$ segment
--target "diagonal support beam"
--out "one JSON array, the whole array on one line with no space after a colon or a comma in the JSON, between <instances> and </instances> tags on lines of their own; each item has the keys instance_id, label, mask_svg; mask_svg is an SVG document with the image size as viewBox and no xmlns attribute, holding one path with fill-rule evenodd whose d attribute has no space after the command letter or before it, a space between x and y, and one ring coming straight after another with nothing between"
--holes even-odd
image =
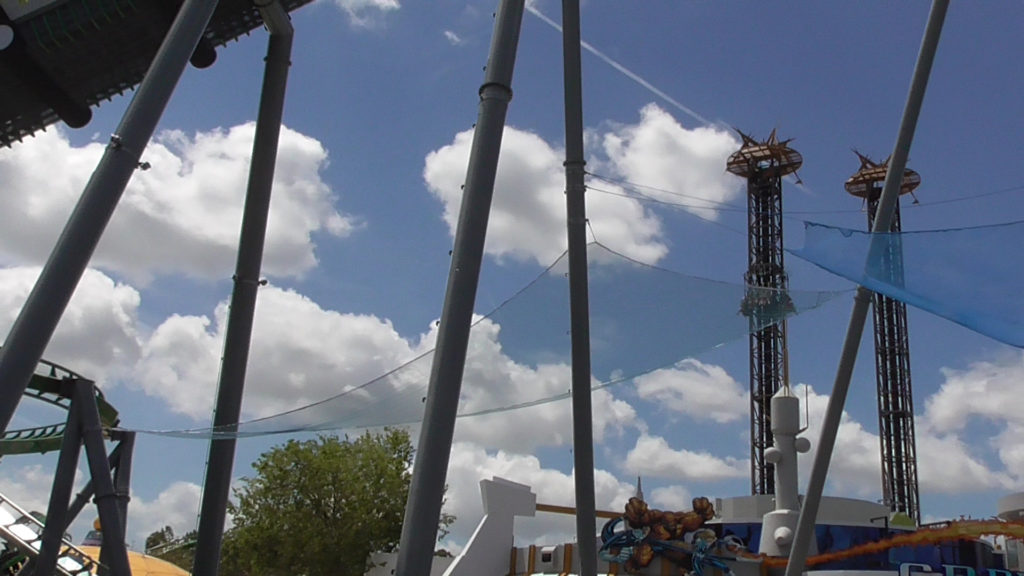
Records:
<instances>
[{"instance_id":1,"label":"diagonal support beam","mask_svg":"<svg viewBox=\"0 0 1024 576\"><path fill-rule=\"evenodd\" d=\"M257 5L265 24L270 32L241 231L219 383L213 423L218 432L233 432L239 421L258 290L261 283L260 276L290 61L294 31L286 11L277 0L271 0L265 5ZM211 440L203 493L193 571L194 576L216 576L219 566L228 498L235 455L236 439L227 434L215 434Z\"/></svg>"},{"instance_id":2,"label":"diagonal support beam","mask_svg":"<svg viewBox=\"0 0 1024 576\"><path fill-rule=\"evenodd\" d=\"M592 408L588 268L586 227L585 172L582 95L580 0L563 0L563 39L566 158L565 162L571 329L571 381L574 471L577 538L580 562L580 576L597 576L597 563Z\"/></svg>"},{"instance_id":3,"label":"diagonal support beam","mask_svg":"<svg viewBox=\"0 0 1024 576\"><path fill-rule=\"evenodd\" d=\"M819 442L786 571L784 576L800 576L804 571L808 549L813 534L820 502L866 319L872 295L871 291L861 286L857 290L832 392L826 410ZM872 232L888 232L902 182L903 176L945 17L949 4L949 0L934 0L912 79L910 89L877 211ZM873 240L868 261L883 247L880 242Z\"/></svg>"},{"instance_id":4,"label":"diagonal support beam","mask_svg":"<svg viewBox=\"0 0 1024 576\"><path fill-rule=\"evenodd\" d=\"M433 364L399 548L396 570L397 576L429 576L445 488L445 483L479 277L499 155L508 105L512 97L511 83L525 0L503 0L497 13L484 84L480 88L480 107L466 178Z\"/></svg>"},{"instance_id":5,"label":"diagonal support beam","mask_svg":"<svg viewBox=\"0 0 1024 576\"><path fill-rule=\"evenodd\" d=\"M217 4L217 0L186 0L109 143L27 300L13 325L0 354L0 433L6 430L31 377L98 244L104 230L118 203L129 180L139 164L140 158L185 67Z\"/></svg>"}]
</instances>

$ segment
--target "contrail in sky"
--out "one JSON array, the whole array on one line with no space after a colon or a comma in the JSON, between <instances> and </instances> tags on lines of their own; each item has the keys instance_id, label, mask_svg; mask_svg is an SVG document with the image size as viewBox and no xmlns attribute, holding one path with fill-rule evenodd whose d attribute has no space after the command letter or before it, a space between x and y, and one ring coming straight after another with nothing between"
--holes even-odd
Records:
<instances>
[{"instance_id":1,"label":"contrail in sky","mask_svg":"<svg viewBox=\"0 0 1024 576\"><path fill-rule=\"evenodd\" d=\"M581 47L641 86L671 105L702 124L729 131L729 127L721 122L712 122L692 109L678 101L620 63L581 39ZM562 34L562 26L538 10L529 0L525 7L530 13ZM785 179L793 183L799 188L813 194L812 189L797 178L792 175L787 175Z\"/></svg>"},{"instance_id":2,"label":"contrail in sky","mask_svg":"<svg viewBox=\"0 0 1024 576\"><path fill-rule=\"evenodd\" d=\"M620 63L608 56L585 41L581 41L581 47L600 59L621 73L692 118L705 125L716 125L692 109L684 105ZM542 13L528 1L526 8L530 13L561 33L563 27Z\"/></svg>"}]
</instances>

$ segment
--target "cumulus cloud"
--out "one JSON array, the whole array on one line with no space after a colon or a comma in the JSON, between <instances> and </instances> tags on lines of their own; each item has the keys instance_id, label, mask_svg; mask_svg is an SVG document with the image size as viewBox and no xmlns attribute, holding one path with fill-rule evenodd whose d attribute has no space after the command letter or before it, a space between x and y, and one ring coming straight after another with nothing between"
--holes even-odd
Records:
<instances>
[{"instance_id":1,"label":"cumulus cloud","mask_svg":"<svg viewBox=\"0 0 1024 576\"><path fill-rule=\"evenodd\" d=\"M692 494L685 486L679 485L670 485L652 490L649 496L644 495L651 507L664 510L689 510L693 508L692 503Z\"/></svg>"},{"instance_id":2,"label":"cumulus cloud","mask_svg":"<svg viewBox=\"0 0 1024 576\"><path fill-rule=\"evenodd\" d=\"M646 476L688 481L714 481L747 476L749 470L747 461L730 457L720 458L708 452L698 452L685 449L674 449L661 437L644 434L637 439L635 446L627 453L624 468L630 472Z\"/></svg>"},{"instance_id":3,"label":"cumulus cloud","mask_svg":"<svg viewBox=\"0 0 1024 576\"><path fill-rule=\"evenodd\" d=\"M196 519L199 509L202 489L198 484L176 480L164 489L152 500L147 500L136 494L132 494L128 511L130 535L128 539L141 546L148 535L169 525L177 536L181 536L196 528Z\"/></svg>"},{"instance_id":4,"label":"cumulus cloud","mask_svg":"<svg viewBox=\"0 0 1024 576\"><path fill-rule=\"evenodd\" d=\"M992 469L984 463L965 441L954 434L940 433L928 425L927 421L919 418L916 433L916 449L920 491L927 493L953 493L1005 487L1010 483L1006 473ZM844 410L830 468L829 483L836 493L851 493L861 497L878 498L881 494L881 469L880 442L877 434L868 431ZM811 440L811 452L801 460L801 472L805 482L816 452L829 395L818 393L804 385L796 387L796 395L803 397L806 391L809 403L810 423L804 436Z\"/></svg>"},{"instance_id":5,"label":"cumulus cloud","mask_svg":"<svg viewBox=\"0 0 1024 576\"><path fill-rule=\"evenodd\" d=\"M709 420L718 423L726 423L747 418L749 413L748 392L721 367L701 362L691 358L677 363L674 367L657 370L634 379L638 395L643 399L655 401L662 407L681 413L698 421Z\"/></svg>"},{"instance_id":6,"label":"cumulus cloud","mask_svg":"<svg viewBox=\"0 0 1024 576\"><path fill-rule=\"evenodd\" d=\"M937 392L926 399L923 418L918 418L918 446L922 487L927 480L935 491L974 490L996 487L1004 489L1019 487L1024 476L1024 451L1018 447L1024 434L1023 406L1018 389L1024 373L1024 353L1012 352L994 360L971 363L966 369L942 368L944 381ZM965 444L968 423L975 418L982 419L1000 428L991 443L1006 471L992 471L980 458L978 448ZM931 449L931 455L921 455L922 450Z\"/></svg>"},{"instance_id":7,"label":"cumulus cloud","mask_svg":"<svg viewBox=\"0 0 1024 576\"><path fill-rule=\"evenodd\" d=\"M251 123L189 135L169 130L158 135L143 154L151 169L135 173L100 243L92 263L99 268L121 273L140 283L159 273L183 273L200 277L228 277L234 266L255 124ZM51 130L0 152L0 180L4 187L3 201L8 208L0 212L0 257L11 263L37 263L45 259L104 150L98 143L73 147L60 130ZM335 210L332 192L319 176L327 161L326 149L314 139L284 127L281 137L264 259L264 271L271 276L300 276L317 264L313 235L319 232L344 237L357 226L357 221ZM53 165L63 166L61 171L50 170Z\"/></svg>"},{"instance_id":8,"label":"cumulus cloud","mask_svg":"<svg viewBox=\"0 0 1024 576\"><path fill-rule=\"evenodd\" d=\"M348 15L350 23L355 28L373 28L383 24L383 19L387 13L400 9L401 5L398 0L334 0L335 4Z\"/></svg>"},{"instance_id":9,"label":"cumulus cloud","mask_svg":"<svg viewBox=\"0 0 1024 576\"><path fill-rule=\"evenodd\" d=\"M587 133L593 154L587 168L593 172L645 185L643 195L659 200L695 205L685 209L706 219L717 219L716 204L738 199L743 182L725 172L726 158L740 146L731 134L713 127L685 128L658 106L650 103L640 111L640 120L633 124L615 124ZM505 127L485 250L493 257L549 263L565 249L564 150L533 133L512 127ZM617 184L601 181L587 196L588 221L598 241L637 260L653 263L664 257L668 250L659 218ZM423 176L431 193L444 203L444 218L454 236L473 133L469 130L456 135L453 142L427 154Z\"/></svg>"},{"instance_id":10,"label":"cumulus cloud","mask_svg":"<svg viewBox=\"0 0 1024 576\"><path fill-rule=\"evenodd\" d=\"M4 486L3 495L26 511L36 511L46 514L53 478L53 471L45 469L42 464L32 464L25 466L20 466L13 475L8 474L13 470L5 467L4 472L0 477ZM80 487L81 483L76 477L76 487Z\"/></svg>"},{"instance_id":11,"label":"cumulus cloud","mask_svg":"<svg viewBox=\"0 0 1024 576\"><path fill-rule=\"evenodd\" d=\"M247 374L244 407L245 418L263 417L315 403L367 383L431 349L436 339L436 325L429 332L406 339L386 320L367 315L345 314L326 310L296 292L269 286L260 289ZM226 301L210 317L173 315L157 327L143 347L134 382L149 394L163 399L174 410L199 420L211 413L226 325ZM473 412L560 394L569 388L570 372L566 362L530 366L511 359L502 349L499 324L483 319L472 331L463 381L461 411ZM431 358L426 357L333 403L323 403L307 411L288 415L289 422L307 424L335 419L351 424L353 418L370 425L407 422L421 417ZM571 419L568 402L554 402L516 411L462 419L457 427L458 438L491 447L528 452L538 446L566 445L571 440ZM639 425L634 409L604 389L593 394L595 440ZM411 418L394 420L396 411Z\"/></svg>"},{"instance_id":12,"label":"cumulus cloud","mask_svg":"<svg viewBox=\"0 0 1024 576\"><path fill-rule=\"evenodd\" d=\"M652 102L641 109L639 123L615 126L601 137L603 151L607 158L607 166L616 176L651 188L645 189L644 194L667 202L693 204L685 209L703 218L714 220L719 216L713 208L720 203L733 201L741 196L742 180L725 172L725 166L728 156L737 150L741 144L730 133L711 126L689 129L683 126L670 114Z\"/></svg>"},{"instance_id":13,"label":"cumulus cloud","mask_svg":"<svg viewBox=\"0 0 1024 576\"><path fill-rule=\"evenodd\" d=\"M881 469L880 446L878 436L868 431L844 409L841 420L829 470L829 484L833 491L877 500L881 492ZM801 401L801 420L806 413L810 420L804 423L806 429L801 435L811 441L811 450L800 458L801 486L806 484L818 448L822 424L830 396L816 392L814 388L805 384L794 386L794 393Z\"/></svg>"},{"instance_id":14,"label":"cumulus cloud","mask_svg":"<svg viewBox=\"0 0 1024 576\"><path fill-rule=\"evenodd\" d=\"M351 386L364 383L398 366L414 356L411 345L396 332L389 321L368 315L348 314L325 310L311 300L293 291L271 286L261 288L257 304L246 381L244 412L249 417L261 417L313 403L332 396ZM227 302L221 302L212 317L172 316L156 328L144 348L136 373L136 383L149 394L163 399L176 411L198 419L208 417L211 412L227 320Z\"/></svg>"},{"instance_id":15,"label":"cumulus cloud","mask_svg":"<svg viewBox=\"0 0 1024 576\"><path fill-rule=\"evenodd\" d=\"M499 161L485 251L495 257L549 264L566 249L563 152L534 133L506 126ZM588 218L604 244L626 255L645 262L655 262L666 254L660 220L635 200L618 196L591 194L588 198ZM444 204L444 218L453 236L456 227L473 135L472 130L456 134L453 142L429 153L426 158L423 176L430 192Z\"/></svg>"},{"instance_id":16,"label":"cumulus cloud","mask_svg":"<svg viewBox=\"0 0 1024 576\"><path fill-rule=\"evenodd\" d=\"M141 342L137 329L137 314L140 303L140 294L132 287L115 281L101 272L89 268L83 276L44 354L44 358L61 365L97 382L102 387L126 374L139 358ZM0 334L8 334L40 272L39 267L14 267L0 270Z\"/></svg>"},{"instance_id":17,"label":"cumulus cloud","mask_svg":"<svg viewBox=\"0 0 1024 576\"><path fill-rule=\"evenodd\" d=\"M460 411L466 413L497 406L508 406L531 400L563 394L571 388L569 363L551 363L532 366L515 362L504 353L500 340L500 326L490 320L483 320L474 327L469 346ZM562 400L513 411L460 419L456 428L457 438L472 440L482 445L494 448L498 447L528 453L538 446L570 445L572 437L571 403ZM637 425L637 413L628 403L617 399L607 390L597 390L592 393L594 442L601 442L607 434L618 434Z\"/></svg>"},{"instance_id":18,"label":"cumulus cloud","mask_svg":"<svg viewBox=\"0 0 1024 576\"><path fill-rule=\"evenodd\" d=\"M456 515L458 520L452 527L450 539L457 543L465 543L483 514L478 481L496 476L531 486L540 503L572 506L575 501L575 489L572 475L543 465L537 457L503 451L491 452L474 443L458 442L453 445L447 477L448 486L446 510ZM575 537L574 517L539 512L535 518L516 520L516 536L518 544L572 541ZM635 489L632 485L618 480L609 472L599 469L595 473L595 501L598 509L621 511Z\"/></svg>"},{"instance_id":19,"label":"cumulus cloud","mask_svg":"<svg viewBox=\"0 0 1024 576\"><path fill-rule=\"evenodd\" d=\"M1019 384L1024 378L1024 353L1005 356L1001 361L975 362L963 371L944 367L942 373L945 379L938 392L926 400L924 417L927 424L937 429L948 430L959 430L964 428L970 418L975 416L998 422L1011 422L1024 426L1024 399L1019 392Z\"/></svg>"}]
</instances>

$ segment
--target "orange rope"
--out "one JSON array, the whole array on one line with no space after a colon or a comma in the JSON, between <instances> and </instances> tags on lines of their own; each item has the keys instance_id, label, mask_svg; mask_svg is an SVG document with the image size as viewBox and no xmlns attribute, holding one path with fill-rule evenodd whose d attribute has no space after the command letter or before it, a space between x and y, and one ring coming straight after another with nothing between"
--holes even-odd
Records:
<instances>
[{"instance_id":1,"label":"orange rope","mask_svg":"<svg viewBox=\"0 0 1024 576\"><path fill-rule=\"evenodd\" d=\"M811 566L885 551L895 547L926 545L944 541L971 540L986 536L1003 536L1024 539L1024 523L993 520L964 520L951 522L946 526L931 528L923 528L913 532L902 533L881 541L867 543L848 549L809 557L806 562L806 566ZM787 565L789 558L779 557L768 557L757 555L750 555L750 557L763 559L764 565L771 567L782 567Z\"/></svg>"}]
</instances>

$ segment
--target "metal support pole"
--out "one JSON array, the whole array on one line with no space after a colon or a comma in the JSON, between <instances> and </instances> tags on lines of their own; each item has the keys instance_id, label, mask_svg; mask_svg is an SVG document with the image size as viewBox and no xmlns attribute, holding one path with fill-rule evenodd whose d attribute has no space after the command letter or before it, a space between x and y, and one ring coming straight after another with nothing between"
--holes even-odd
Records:
<instances>
[{"instance_id":1,"label":"metal support pole","mask_svg":"<svg viewBox=\"0 0 1024 576\"><path fill-rule=\"evenodd\" d=\"M107 147L11 330L0 353L0 432L6 430L32 374L46 347L71 297L128 182L185 67L217 4L217 0L185 0L175 20Z\"/></svg>"},{"instance_id":2,"label":"metal support pole","mask_svg":"<svg viewBox=\"0 0 1024 576\"><path fill-rule=\"evenodd\" d=\"M119 432L120 440L116 448L119 454L115 464L113 458L107 459L114 471L113 481L121 523L121 538L124 542L127 531L128 507L130 499L130 488L132 461L135 439L135 432Z\"/></svg>"},{"instance_id":3,"label":"metal support pole","mask_svg":"<svg viewBox=\"0 0 1024 576\"><path fill-rule=\"evenodd\" d=\"M857 290L833 388L827 407L819 441L785 576L800 576L805 566L808 546L814 530L818 510L864 326L871 299L871 291L861 286ZM934 0L915 68L899 131L880 198L872 233L888 232L901 185L906 164L949 2L948 0ZM868 262L884 247L877 234L871 244Z\"/></svg>"},{"instance_id":4,"label":"metal support pole","mask_svg":"<svg viewBox=\"0 0 1024 576\"><path fill-rule=\"evenodd\" d=\"M463 373L499 154L508 104L512 97L511 83L525 0L502 0L497 14L485 80L480 89L480 105L461 206L437 342L400 543L396 571L397 576L429 576L442 503Z\"/></svg>"},{"instance_id":5,"label":"metal support pole","mask_svg":"<svg viewBox=\"0 0 1024 576\"><path fill-rule=\"evenodd\" d=\"M83 488L76 496L74 500L69 507L64 529L65 531L69 530L71 525L94 494L94 488L93 481L90 479ZM108 458L108 464L112 470L119 466L121 448L119 444L111 452Z\"/></svg>"},{"instance_id":6,"label":"metal support pole","mask_svg":"<svg viewBox=\"0 0 1024 576\"><path fill-rule=\"evenodd\" d=\"M588 276L583 126L580 12L579 0L563 0L563 39L566 146L566 187L571 333L571 383L573 431L574 477L575 484L577 544L579 548L580 576L596 576L597 563L592 408Z\"/></svg>"},{"instance_id":7,"label":"metal support pole","mask_svg":"<svg viewBox=\"0 0 1024 576\"><path fill-rule=\"evenodd\" d=\"M34 575L47 576L55 572L57 560L61 550L63 535L68 524L68 504L70 500L78 464L81 445L81 422L77 401L73 399L69 410L63 438L56 468L47 511L46 520L41 537L41 545L38 557L36 557Z\"/></svg>"},{"instance_id":8,"label":"metal support pole","mask_svg":"<svg viewBox=\"0 0 1024 576\"><path fill-rule=\"evenodd\" d=\"M103 431L95 399L95 390L93 382L86 380L77 380L75 384L73 400L74 408L81 418L81 432L90 472L96 491L95 499L102 528L103 540L100 556L100 572L101 576L105 573L111 576L131 576L124 536L124 526L121 521L116 494L104 442Z\"/></svg>"},{"instance_id":9,"label":"metal support pole","mask_svg":"<svg viewBox=\"0 0 1024 576\"><path fill-rule=\"evenodd\" d=\"M270 33L244 211L217 398L213 424L217 430L231 431L239 420L258 289L261 284L260 275L291 53L293 30L286 13L279 3L275 2L259 8ZM218 571L226 512L236 447L236 438L215 436L211 441L203 493L193 571L194 576L215 576Z\"/></svg>"}]
</instances>

